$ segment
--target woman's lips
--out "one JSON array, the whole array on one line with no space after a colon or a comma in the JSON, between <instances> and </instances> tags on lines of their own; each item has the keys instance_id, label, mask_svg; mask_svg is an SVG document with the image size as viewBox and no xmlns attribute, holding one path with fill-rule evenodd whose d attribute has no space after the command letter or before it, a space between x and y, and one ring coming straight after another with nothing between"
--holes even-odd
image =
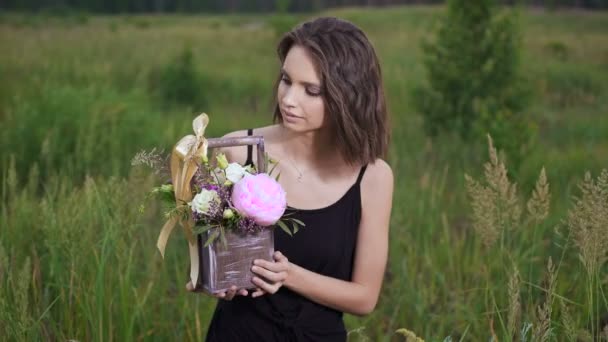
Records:
<instances>
[{"instance_id":1,"label":"woman's lips","mask_svg":"<svg viewBox=\"0 0 608 342\"><path fill-rule=\"evenodd\" d=\"M288 111L286 111L284 110L283 112L285 116L296 119L297 118L301 118L301 117L294 114Z\"/></svg>"}]
</instances>

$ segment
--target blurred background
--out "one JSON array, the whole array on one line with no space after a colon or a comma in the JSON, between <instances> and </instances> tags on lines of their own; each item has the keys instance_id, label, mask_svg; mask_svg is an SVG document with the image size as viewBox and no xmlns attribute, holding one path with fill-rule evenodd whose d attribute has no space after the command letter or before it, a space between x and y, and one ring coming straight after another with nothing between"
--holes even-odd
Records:
<instances>
[{"instance_id":1,"label":"blurred background","mask_svg":"<svg viewBox=\"0 0 608 342\"><path fill-rule=\"evenodd\" d=\"M141 150L170 149L178 139L191 132L191 120L202 111L211 115L207 136L215 138L231 131L270 124L273 86L280 65L274 50L282 34L300 22L318 16L336 16L353 22L366 32L380 57L393 129L392 146L387 160L394 170L396 185L391 223L390 257L378 308L366 317L345 316L350 341L440 340L608 341L608 70L608 1L602 0L493 1L489 0L407 1L181 0L131 1L3 1L0 5L0 316L0 336L9 341L54 340L103 341L159 340L203 340L216 300L184 291L188 261L184 234L172 234L164 261L155 248L156 238L164 222L159 205L145 194L157 180L148 169L131 166L132 157Z\"/></svg>"}]
</instances>

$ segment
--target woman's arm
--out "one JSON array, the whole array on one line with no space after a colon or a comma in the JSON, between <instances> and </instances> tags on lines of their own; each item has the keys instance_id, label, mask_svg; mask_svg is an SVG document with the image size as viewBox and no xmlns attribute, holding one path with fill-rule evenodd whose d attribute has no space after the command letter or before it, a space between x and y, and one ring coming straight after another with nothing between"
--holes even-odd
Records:
<instances>
[{"instance_id":1,"label":"woman's arm","mask_svg":"<svg viewBox=\"0 0 608 342\"><path fill-rule=\"evenodd\" d=\"M385 162L379 159L375 164L369 165L361 183L362 213L358 234L352 281L345 281L315 273L299 266L288 262L286 258L279 253L275 258L277 262L271 263L260 259L258 264L261 268L253 271L274 283L267 283L260 279L254 280L255 284L266 292L273 293L282 285L317 303L348 313L358 315L366 315L373 311L377 303L382 283L388 255L388 234L394 181L391 167Z\"/></svg>"}]
</instances>

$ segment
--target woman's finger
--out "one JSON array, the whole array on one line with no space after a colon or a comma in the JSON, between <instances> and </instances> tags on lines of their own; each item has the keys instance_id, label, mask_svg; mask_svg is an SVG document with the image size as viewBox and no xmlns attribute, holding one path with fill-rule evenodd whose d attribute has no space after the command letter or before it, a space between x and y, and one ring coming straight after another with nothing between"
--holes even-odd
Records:
<instances>
[{"instance_id":1,"label":"woman's finger","mask_svg":"<svg viewBox=\"0 0 608 342\"><path fill-rule=\"evenodd\" d=\"M251 271L272 283L275 283L284 281L286 277L286 272L283 271L277 272L270 271L259 266L253 266Z\"/></svg>"},{"instance_id":2,"label":"woman's finger","mask_svg":"<svg viewBox=\"0 0 608 342\"><path fill-rule=\"evenodd\" d=\"M214 296L219 299L230 300L232 300L236 291L236 287L234 286L231 287L231 288L225 291L220 292L215 294Z\"/></svg>"},{"instance_id":3,"label":"woman's finger","mask_svg":"<svg viewBox=\"0 0 608 342\"><path fill-rule=\"evenodd\" d=\"M274 272L279 272L286 271L287 269L287 264L284 262L270 262L266 260L260 259L256 259L254 262L254 266L258 266Z\"/></svg>"},{"instance_id":4,"label":"woman's finger","mask_svg":"<svg viewBox=\"0 0 608 342\"><path fill-rule=\"evenodd\" d=\"M252 282L257 286L263 290L268 293L273 294L277 292L279 287L283 284L280 283L270 284L264 280L259 277L252 277Z\"/></svg>"},{"instance_id":5,"label":"woman's finger","mask_svg":"<svg viewBox=\"0 0 608 342\"><path fill-rule=\"evenodd\" d=\"M237 290L236 286L232 286L231 288L225 291L219 292L215 294L214 293L214 297L221 299L230 300L232 300L237 294L243 296L247 296L249 293L247 289L241 289L237 291Z\"/></svg>"},{"instance_id":6,"label":"woman's finger","mask_svg":"<svg viewBox=\"0 0 608 342\"><path fill-rule=\"evenodd\" d=\"M255 292L252 293L252 297L255 298L263 295L267 293L266 292L260 288L257 288Z\"/></svg>"},{"instance_id":7,"label":"woman's finger","mask_svg":"<svg viewBox=\"0 0 608 342\"><path fill-rule=\"evenodd\" d=\"M194 291L194 287L193 287L191 282L189 281L186 285L186 290L190 292Z\"/></svg>"},{"instance_id":8,"label":"woman's finger","mask_svg":"<svg viewBox=\"0 0 608 342\"><path fill-rule=\"evenodd\" d=\"M286 262L288 261L287 257L283 255L280 251L275 251L274 255L273 253L273 257L276 261L281 262Z\"/></svg>"},{"instance_id":9,"label":"woman's finger","mask_svg":"<svg viewBox=\"0 0 608 342\"><path fill-rule=\"evenodd\" d=\"M228 300L232 300L234 297L237 291L237 287L233 285L227 292L226 290L226 297L224 299Z\"/></svg>"}]
</instances>

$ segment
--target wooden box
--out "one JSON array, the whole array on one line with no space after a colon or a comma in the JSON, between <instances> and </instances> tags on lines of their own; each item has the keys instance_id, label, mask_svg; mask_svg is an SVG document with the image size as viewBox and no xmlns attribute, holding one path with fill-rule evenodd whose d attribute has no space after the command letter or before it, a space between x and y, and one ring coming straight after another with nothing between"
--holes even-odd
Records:
<instances>
[{"instance_id":1,"label":"wooden box","mask_svg":"<svg viewBox=\"0 0 608 342\"><path fill-rule=\"evenodd\" d=\"M211 231L197 235L198 258L200 267L195 288L196 291L202 291L212 294L225 291L234 285L239 289L243 288L251 289L256 287L251 281L253 274L251 270L254 259L265 259L270 261L274 252L274 229L269 228L256 233L248 233L225 230L227 244L225 248L219 238L206 247L204 245ZM262 136L248 136L235 138L208 138L209 148L252 145L256 145L257 151L257 171L261 173L266 172L265 167L264 142Z\"/></svg>"}]
</instances>

